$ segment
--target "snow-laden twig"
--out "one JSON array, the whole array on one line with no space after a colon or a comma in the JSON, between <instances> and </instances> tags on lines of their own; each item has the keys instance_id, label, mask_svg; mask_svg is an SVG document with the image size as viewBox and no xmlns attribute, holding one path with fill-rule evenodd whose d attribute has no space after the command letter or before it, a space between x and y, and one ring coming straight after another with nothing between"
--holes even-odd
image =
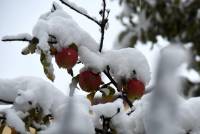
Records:
<instances>
[{"instance_id":1,"label":"snow-laden twig","mask_svg":"<svg viewBox=\"0 0 200 134\"><path fill-rule=\"evenodd\" d=\"M19 35L5 36L1 39L1 40L5 42L12 41L21 41L30 42L35 38L29 35L23 34L17 34ZM49 35L49 38L48 43L51 44L56 44L57 43L56 39L52 39L52 35Z\"/></svg>"},{"instance_id":2,"label":"snow-laden twig","mask_svg":"<svg viewBox=\"0 0 200 134\"><path fill-rule=\"evenodd\" d=\"M30 42L32 40L32 36L31 35L26 33L21 33L23 34L19 34L10 36L4 36L2 39L2 41L25 41Z\"/></svg>"},{"instance_id":3,"label":"snow-laden twig","mask_svg":"<svg viewBox=\"0 0 200 134\"><path fill-rule=\"evenodd\" d=\"M95 19L84 12L83 12L78 9L74 7L64 0L60 0L60 2L61 2L68 7L80 14L84 16L94 22L98 25L100 26L102 24L99 22Z\"/></svg>"},{"instance_id":4,"label":"snow-laden twig","mask_svg":"<svg viewBox=\"0 0 200 134\"><path fill-rule=\"evenodd\" d=\"M105 32L105 28L108 21L108 16L109 12L106 8L106 0L102 0L103 4L101 5L103 5L103 9L99 12L102 17L102 18L100 22L98 21L94 18L88 15L88 14L74 6L72 4L65 0L60 0L61 2L62 3L71 9L84 16L98 25L99 25L101 32L101 36L100 43L99 52L101 52L103 47L104 36ZM106 17L106 13L107 11L107 15Z\"/></svg>"},{"instance_id":5,"label":"snow-laden twig","mask_svg":"<svg viewBox=\"0 0 200 134\"><path fill-rule=\"evenodd\" d=\"M1 104L5 105L9 104L13 104L13 102L12 101L8 101L6 100L0 99L0 105L3 105Z\"/></svg>"},{"instance_id":6,"label":"snow-laden twig","mask_svg":"<svg viewBox=\"0 0 200 134\"><path fill-rule=\"evenodd\" d=\"M105 15L106 11L106 2L107 1L103 0L103 8L100 12L102 11L102 18L100 26L101 30L101 37L99 51L100 53L102 51L104 38L105 31L105 27L108 21L108 19Z\"/></svg>"}]
</instances>

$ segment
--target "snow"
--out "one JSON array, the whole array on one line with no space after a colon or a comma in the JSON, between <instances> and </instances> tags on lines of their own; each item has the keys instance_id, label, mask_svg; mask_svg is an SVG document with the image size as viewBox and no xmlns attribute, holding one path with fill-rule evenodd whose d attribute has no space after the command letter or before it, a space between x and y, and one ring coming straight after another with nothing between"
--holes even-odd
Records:
<instances>
[{"instance_id":1,"label":"snow","mask_svg":"<svg viewBox=\"0 0 200 134\"><path fill-rule=\"evenodd\" d=\"M146 86L150 80L150 70L149 65L144 55L138 50L134 48L125 48L117 50L112 50L106 51L102 53L96 53L89 50L88 48L84 47L80 47L79 50L79 54L81 62L88 68L91 68L100 72L102 72L108 65L110 68L110 70L115 79L119 82L122 78L128 79L136 77L137 79L142 81ZM134 70L136 73L135 75L133 72Z\"/></svg>"},{"instance_id":2,"label":"snow","mask_svg":"<svg viewBox=\"0 0 200 134\"><path fill-rule=\"evenodd\" d=\"M133 127L135 127L130 124L129 116L127 115L125 110L124 107L123 100L119 99L118 99L112 103L108 103L95 105L92 107L93 115L94 113L93 117L94 123L96 127L97 128L101 129L101 123L100 118L102 115L107 118L111 118L111 126L116 130L118 134L132 134L131 129Z\"/></svg>"},{"instance_id":3,"label":"snow","mask_svg":"<svg viewBox=\"0 0 200 134\"><path fill-rule=\"evenodd\" d=\"M14 79L0 80L0 90L1 94L0 98L5 100L8 101L14 102L15 109L23 111L27 111L34 107L36 107L36 105L39 105L43 110L43 114L46 115L52 113L54 116L56 113L57 107L62 104L63 104L66 98L66 96L60 91L51 84L42 79L35 77L24 76L22 77L16 78ZM31 101L32 103L31 105L27 102Z\"/></svg>"},{"instance_id":4,"label":"snow","mask_svg":"<svg viewBox=\"0 0 200 134\"><path fill-rule=\"evenodd\" d=\"M45 70L44 71L48 78L52 80L52 82L55 78L54 73L54 69L51 60L52 60L52 56L50 54L50 46L48 41L51 40L52 36L55 37L56 43L52 44L51 45L59 51L63 48L66 48L73 43L77 45L77 47L82 46L84 46L88 48L93 51L97 52L99 48L99 44L84 30L74 21L72 17L65 12L60 5L54 2L52 10L41 15L32 30L32 36L28 34L21 34L14 36L6 36L2 38L5 39L24 39L24 38L29 41L33 38L37 38L39 41L38 45L37 43L35 52L39 54L40 54L44 53L47 59L48 65L49 66L45 66Z\"/></svg>"},{"instance_id":5,"label":"snow","mask_svg":"<svg viewBox=\"0 0 200 134\"><path fill-rule=\"evenodd\" d=\"M113 117L112 121L112 125L114 129L115 128L118 134L133 134L132 129L134 127L136 127L128 122L130 122L130 119L128 115L124 112L120 112L120 113Z\"/></svg>"},{"instance_id":6,"label":"snow","mask_svg":"<svg viewBox=\"0 0 200 134\"><path fill-rule=\"evenodd\" d=\"M36 24L33 29L33 36L38 38L39 39L39 43L37 46L41 49L45 51L48 51L49 49L48 41L49 35L51 35L55 36L58 43L53 46L58 49L58 50L64 47L67 47L73 43L74 43L78 46L85 46L90 49L94 51L97 51L98 49L98 45L95 41L87 32L80 28L78 24L74 21L70 15L68 15L61 7L59 8L53 12L49 12L41 16Z\"/></svg>"},{"instance_id":7,"label":"snow","mask_svg":"<svg viewBox=\"0 0 200 134\"><path fill-rule=\"evenodd\" d=\"M133 103L136 110L130 116L130 125L134 125L134 123L136 127L134 128L133 129L134 134L139 134L143 133L148 130L149 133L150 131L146 128L147 126L152 124L153 125L149 127L153 127L156 132L157 129L153 121L159 121L160 124L156 124L160 127L161 127L163 123L165 127L166 126L173 124L178 130L182 132L181 134L185 134L187 130L188 131L191 130L191 133L198 134L200 131L200 127L199 123L200 123L199 119L199 115L200 107L199 108L200 99L199 97L187 99L181 98L177 106L176 113L173 113L176 115L170 114L174 119L170 120L164 118L167 111L168 113L171 106L167 105L165 105L158 111L148 111L151 106L151 101L153 97L155 97L152 93L145 95L144 95L141 100L138 100ZM160 98L158 101L158 96L156 96L158 102L159 100L160 105L163 105L163 103L160 103ZM171 131L170 130L170 129L166 131L167 132ZM164 132L162 129L162 133ZM152 120L151 124L150 123Z\"/></svg>"},{"instance_id":8,"label":"snow","mask_svg":"<svg viewBox=\"0 0 200 134\"><path fill-rule=\"evenodd\" d=\"M136 109L130 116L131 124L136 124L134 131L137 134L148 132L148 134L163 134L167 133L180 134L184 134L190 130L193 133L199 133L199 123L197 113L200 109L199 109L198 105L200 101L200 98L192 98L188 100L182 97L180 93L182 87L181 79L179 76L179 66L184 63L188 63L187 56L188 58L188 54L185 49L181 49L180 46L168 46L161 51L161 56L158 68L158 71L156 81L156 86L152 92L142 97L141 100L135 101L133 104ZM177 58L171 58L176 57Z\"/></svg>"},{"instance_id":9,"label":"snow","mask_svg":"<svg viewBox=\"0 0 200 134\"><path fill-rule=\"evenodd\" d=\"M22 134L28 134L28 132L26 131L24 122L20 119L15 110L10 108L11 109L7 109L3 111L5 113L6 119L6 123L11 127L15 128L17 132L20 132Z\"/></svg>"},{"instance_id":10,"label":"snow","mask_svg":"<svg viewBox=\"0 0 200 134\"><path fill-rule=\"evenodd\" d=\"M112 103L101 104L95 105L92 107L93 112L97 115L95 116L101 117L99 116L104 115L106 117L111 117L116 114L119 108L122 110L124 110L123 107L123 101L120 99L117 100Z\"/></svg>"},{"instance_id":11,"label":"snow","mask_svg":"<svg viewBox=\"0 0 200 134\"><path fill-rule=\"evenodd\" d=\"M104 58L104 57L101 56L103 55L98 52L96 52L96 53L88 49L87 47L82 46L80 47L79 48L78 53L80 57L80 61L86 66L83 68L90 68L97 72L100 72L104 70L105 66L105 62L106 62ZM82 71L86 69L82 69L81 71Z\"/></svg>"},{"instance_id":12,"label":"snow","mask_svg":"<svg viewBox=\"0 0 200 134\"><path fill-rule=\"evenodd\" d=\"M108 64L111 69L111 72L113 75L117 80L122 78L129 79L134 77L142 81L146 86L150 80L150 70L149 65L144 55L138 50L134 48L123 48L125 49L113 50L109 51L105 53L104 54L105 59L109 59L107 61L107 66ZM134 70L136 73L135 75L133 72Z\"/></svg>"},{"instance_id":13,"label":"snow","mask_svg":"<svg viewBox=\"0 0 200 134\"><path fill-rule=\"evenodd\" d=\"M20 34L11 36L6 36L2 37L2 40L7 40L20 39L24 39L29 41L32 40L32 36L30 34L26 33L24 33Z\"/></svg>"},{"instance_id":14,"label":"snow","mask_svg":"<svg viewBox=\"0 0 200 134\"><path fill-rule=\"evenodd\" d=\"M86 10L86 9L83 8L68 0L60 0L63 1L69 5L70 5L74 8L83 13L87 15L88 14Z\"/></svg>"},{"instance_id":15,"label":"snow","mask_svg":"<svg viewBox=\"0 0 200 134\"><path fill-rule=\"evenodd\" d=\"M77 97L70 97L67 99L67 103L63 106L61 108L59 111L61 111L60 116L61 118L55 121L47 130L40 132L40 134L56 134L54 133L61 134L65 133L76 134L95 134L93 122L89 112L90 110L90 102L86 98L79 96L75 96Z\"/></svg>"},{"instance_id":16,"label":"snow","mask_svg":"<svg viewBox=\"0 0 200 134\"><path fill-rule=\"evenodd\" d=\"M200 81L200 76L198 72L196 70L192 69L188 69L187 65L186 64L182 66L181 66L179 70L180 71L180 75L194 83L199 83Z\"/></svg>"},{"instance_id":17,"label":"snow","mask_svg":"<svg viewBox=\"0 0 200 134\"><path fill-rule=\"evenodd\" d=\"M65 133L76 134L95 134L94 128L102 129L102 125L101 116L103 116L111 119L110 126L116 130L118 134L139 134L147 132L150 134L163 134L167 133L180 134L184 134L191 129L191 134L198 134L200 131L200 127L198 118L200 99L199 97L195 98L185 99L181 94L182 83L179 75L181 72L179 70L183 63L188 64L190 59L187 50L177 45L171 45L164 48L160 51L160 57L158 67L158 72L156 76L156 83L155 87L152 91L133 103L135 111L128 115L128 111L124 106L122 98L110 103L100 104L92 106L90 102L83 96L79 96L67 97L51 84L41 79L33 77L22 77L14 79L0 80L1 91L7 92L7 99L14 100L15 102L13 108L3 109L4 112L8 118L7 123L11 126L16 128L20 133L25 133L24 124L20 118L23 118L27 116L26 111L38 105L43 109L45 115L51 113L55 118L51 124L45 130L38 132L41 134L54 134L56 133L61 134ZM142 66L138 60L140 60L140 52L136 49L132 48L128 48L116 50L105 51L102 53L92 51L85 47L81 46L79 52L81 56L90 56L82 58L88 67L96 66L94 58L101 63L100 66L109 65L113 74L114 74L118 65L115 59L119 59L117 60L129 69L129 63ZM92 58L87 60L84 58L89 58L91 56ZM145 77L148 74L144 71ZM140 62L144 63L143 58ZM27 103L31 100L32 104ZM144 70L146 67L140 67ZM137 56L137 60L133 58ZM137 67L135 72L138 72ZM121 65L120 69L123 68Z\"/></svg>"}]
</instances>

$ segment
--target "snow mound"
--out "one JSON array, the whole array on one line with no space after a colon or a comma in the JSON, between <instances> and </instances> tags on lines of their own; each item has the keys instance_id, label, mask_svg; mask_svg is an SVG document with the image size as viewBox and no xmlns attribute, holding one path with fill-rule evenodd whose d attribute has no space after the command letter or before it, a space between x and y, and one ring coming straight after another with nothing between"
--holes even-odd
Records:
<instances>
[{"instance_id":1,"label":"snow mound","mask_svg":"<svg viewBox=\"0 0 200 134\"><path fill-rule=\"evenodd\" d=\"M61 7L52 12L48 12L42 15L41 16L36 24L33 29L33 33L32 31L33 36L38 38L39 40L39 42L37 46L41 49L45 51L47 51L51 48L50 47L48 43L49 35L53 35L56 39L57 42L58 43L53 46L58 49L58 50L62 48L67 47L73 43L74 43L78 46L85 46L90 49L94 51L97 51L98 49L98 45L93 38L76 23L70 15L68 15Z\"/></svg>"},{"instance_id":2,"label":"snow mound","mask_svg":"<svg viewBox=\"0 0 200 134\"><path fill-rule=\"evenodd\" d=\"M122 48L124 49L106 51L102 53L96 53L92 51L85 47L80 47L79 50L79 54L81 62L83 62L86 66L87 68L91 68L100 72L101 72L106 69L107 66L109 66L112 74L116 80L126 79L135 78L135 77L139 80L140 80L146 85L149 83L150 79L150 68L148 63L144 55L138 50L134 48Z\"/></svg>"},{"instance_id":3,"label":"snow mound","mask_svg":"<svg viewBox=\"0 0 200 134\"><path fill-rule=\"evenodd\" d=\"M92 118L89 111L90 111L90 103L87 99L80 96L75 96L77 97L69 97L66 101L67 103L59 108L60 113L60 117L63 117L56 120L55 121L47 130L39 132L41 133L39 134L56 134L54 133L61 134L65 133L74 134L95 134L94 126L92 120Z\"/></svg>"},{"instance_id":4,"label":"snow mound","mask_svg":"<svg viewBox=\"0 0 200 134\"><path fill-rule=\"evenodd\" d=\"M24 77L20 77L13 79L8 79L0 80L0 92L4 94L0 94L0 98L7 101L14 102L14 106L16 110L27 111L31 109L31 108L35 108L38 104L42 109L45 115L50 114L50 113L54 114L57 109L57 107L65 102L66 96L60 91L58 89L48 82L42 79L36 77L22 76Z\"/></svg>"}]
</instances>

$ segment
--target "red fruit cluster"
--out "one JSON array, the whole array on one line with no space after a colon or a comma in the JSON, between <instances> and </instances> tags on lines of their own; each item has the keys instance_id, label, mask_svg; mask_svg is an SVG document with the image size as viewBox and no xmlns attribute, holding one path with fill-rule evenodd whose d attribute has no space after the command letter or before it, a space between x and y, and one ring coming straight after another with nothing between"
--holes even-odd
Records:
<instances>
[{"instance_id":1,"label":"red fruit cluster","mask_svg":"<svg viewBox=\"0 0 200 134\"><path fill-rule=\"evenodd\" d=\"M63 48L62 50L57 52L55 56L55 58L57 65L61 68L65 68L70 69L76 64L78 59L78 55L77 51L73 48Z\"/></svg>"},{"instance_id":2,"label":"red fruit cluster","mask_svg":"<svg viewBox=\"0 0 200 134\"><path fill-rule=\"evenodd\" d=\"M95 73L91 71L87 70L88 71L84 71L79 74L79 84L82 89L87 92L93 92L97 91L102 82L101 79L100 74Z\"/></svg>"},{"instance_id":3,"label":"red fruit cluster","mask_svg":"<svg viewBox=\"0 0 200 134\"><path fill-rule=\"evenodd\" d=\"M142 97L143 93L144 95L145 88L144 84L140 81L136 79L132 79L128 81L126 87L124 89L125 93L126 92L129 99L134 99Z\"/></svg>"}]
</instances>

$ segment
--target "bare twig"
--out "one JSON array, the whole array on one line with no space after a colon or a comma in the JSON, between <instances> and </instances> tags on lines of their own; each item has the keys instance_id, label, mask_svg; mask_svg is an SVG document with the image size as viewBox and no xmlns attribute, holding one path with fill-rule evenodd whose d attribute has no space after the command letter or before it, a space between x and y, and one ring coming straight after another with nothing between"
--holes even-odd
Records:
<instances>
[{"instance_id":1,"label":"bare twig","mask_svg":"<svg viewBox=\"0 0 200 134\"><path fill-rule=\"evenodd\" d=\"M101 11L102 15L101 26L100 24L101 32L101 37L99 51L100 53L102 51L104 38L105 31L105 27L108 21L108 19L105 15L106 11L106 0L102 0L103 2L103 9Z\"/></svg>"},{"instance_id":2,"label":"bare twig","mask_svg":"<svg viewBox=\"0 0 200 134\"><path fill-rule=\"evenodd\" d=\"M15 38L11 39L3 39L1 40L5 42L12 41L20 41L31 42L33 40L29 40L25 38ZM51 44L56 44L58 42L55 40L49 40L48 43ZM52 38L54 36L48 35Z\"/></svg>"},{"instance_id":3,"label":"bare twig","mask_svg":"<svg viewBox=\"0 0 200 134\"><path fill-rule=\"evenodd\" d=\"M110 70L109 66L107 66L106 70L103 71L106 76L108 77L111 82L116 88L119 92L117 81L116 83L115 81L112 77L109 70Z\"/></svg>"},{"instance_id":4,"label":"bare twig","mask_svg":"<svg viewBox=\"0 0 200 134\"><path fill-rule=\"evenodd\" d=\"M64 0L60 0L62 3L73 10L82 15L94 22L98 25L100 26L102 24L96 20L92 17L80 11L74 7L70 5L70 4L65 2Z\"/></svg>"},{"instance_id":5,"label":"bare twig","mask_svg":"<svg viewBox=\"0 0 200 134\"><path fill-rule=\"evenodd\" d=\"M13 102L1 99L0 98L0 102L4 103L5 105L9 104L13 104Z\"/></svg>"},{"instance_id":6,"label":"bare twig","mask_svg":"<svg viewBox=\"0 0 200 134\"><path fill-rule=\"evenodd\" d=\"M71 9L84 16L90 20L94 22L98 25L100 26L101 32L101 36L100 43L99 52L101 52L103 47L104 36L105 32L105 27L108 21L108 15L106 17L106 0L102 0L103 2L103 8L100 12L100 13L102 17L101 22L98 21L92 17L87 14L83 12L82 12L71 5L63 0L60 0L61 2L62 3ZM109 12L107 12L108 13L109 15Z\"/></svg>"},{"instance_id":7,"label":"bare twig","mask_svg":"<svg viewBox=\"0 0 200 134\"><path fill-rule=\"evenodd\" d=\"M110 83L107 83L100 87L100 89L105 88L107 88L111 83L112 85L112 82L108 82Z\"/></svg>"},{"instance_id":8,"label":"bare twig","mask_svg":"<svg viewBox=\"0 0 200 134\"><path fill-rule=\"evenodd\" d=\"M8 41L24 41L29 42L31 41L25 38L16 38L14 39L3 39L1 40L5 42Z\"/></svg>"}]
</instances>

